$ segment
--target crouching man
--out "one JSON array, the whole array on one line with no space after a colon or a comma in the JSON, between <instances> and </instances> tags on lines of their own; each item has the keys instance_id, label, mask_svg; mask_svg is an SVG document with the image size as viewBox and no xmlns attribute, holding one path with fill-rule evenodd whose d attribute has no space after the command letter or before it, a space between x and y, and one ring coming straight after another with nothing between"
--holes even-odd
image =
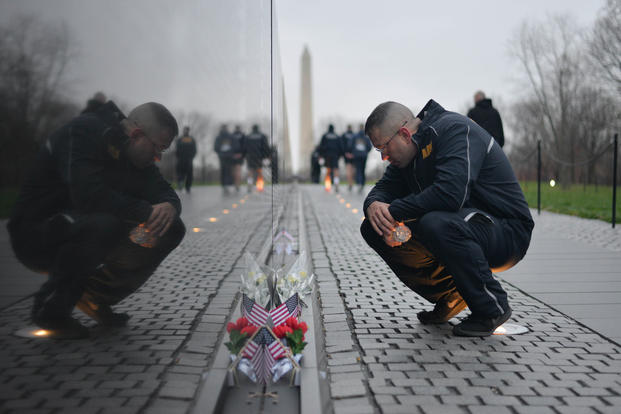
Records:
<instances>
[{"instance_id":1,"label":"crouching man","mask_svg":"<svg viewBox=\"0 0 621 414\"><path fill-rule=\"evenodd\" d=\"M111 307L138 289L150 276L166 256L181 242L186 230L179 216L182 206L175 192L160 174L154 163L169 146L178 132L177 121L162 104L146 103L134 108L126 118L113 102L109 101L96 111L79 116L50 135L38 155L33 168L24 182L10 220L7 225L16 257L29 268L48 274L48 279L35 295L31 317L40 328L55 330L60 336L77 338L88 336L88 329L70 316L76 306L101 324L119 326L127 324L128 315L113 312ZM130 237L130 232L141 224L140 230L147 230L146 236Z\"/></svg>"},{"instance_id":2,"label":"crouching man","mask_svg":"<svg viewBox=\"0 0 621 414\"><path fill-rule=\"evenodd\" d=\"M422 311L417 315L421 323L445 323L468 306L472 313L453 328L453 334L463 336L487 336L512 316L507 295L491 272L508 269L524 257L528 248L534 223L523 194L505 154L488 132L466 117L444 109L431 99L416 117L406 106L395 102L386 102L376 107L367 120L365 130L375 147L390 164L364 202L365 219L360 229L367 243L382 257L404 284L435 305L432 311ZM402 244L391 236L400 221L411 229L412 238Z\"/></svg>"}]
</instances>

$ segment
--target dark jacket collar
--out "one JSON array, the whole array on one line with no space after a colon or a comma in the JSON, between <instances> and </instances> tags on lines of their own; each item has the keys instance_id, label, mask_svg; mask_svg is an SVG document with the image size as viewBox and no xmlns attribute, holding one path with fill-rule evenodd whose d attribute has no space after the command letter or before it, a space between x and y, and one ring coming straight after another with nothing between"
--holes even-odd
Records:
<instances>
[{"instance_id":1,"label":"dark jacket collar","mask_svg":"<svg viewBox=\"0 0 621 414\"><path fill-rule=\"evenodd\" d=\"M416 117L422 120L424 124L428 124L432 122L441 114L446 111L444 108L432 99L430 99Z\"/></svg>"},{"instance_id":2,"label":"dark jacket collar","mask_svg":"<svg viewBox=\"0 0 621 414\"><path fill-rule=\"evenodd\" d=\"M426 135L426 131L429 129L429 125L434 121L442 114L447 111L443 107L436 102L434 100L430 99L416 117L422 121L418 128L416 133L412 137L413 142L416 144L419 149L422 148L422 138ZM420 156L420 152L419 152L415 158L417 158Z\"/></svg>"}]
</instances>

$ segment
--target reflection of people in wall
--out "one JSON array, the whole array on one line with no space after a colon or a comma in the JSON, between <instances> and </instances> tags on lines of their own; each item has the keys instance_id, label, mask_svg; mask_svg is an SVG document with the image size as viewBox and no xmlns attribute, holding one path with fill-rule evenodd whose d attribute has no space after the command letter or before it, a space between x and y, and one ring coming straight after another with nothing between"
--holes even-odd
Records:
<instances>
[{"instance_id":1,"label":"reflection of people in wall","mask_svg":"<svg viewBox=\"0 0 621 414\"><path fill-rule=\"evenodd\" d=\"M96 92L93 97L88 100L86 107L82 110L81 114L94 112L106 103L107 99L106 95L102 92Z\"/></svg>"},{"instance_id":2,"label":"reflection of people in wall","mask_svg":"<svg viewBox=\"0 0 621 414\"><path fill-rule=\"evenodd\" d=\"M240 125L236 125L234 131L232 135L232 141L234 150L233 155L233 163L232 167L233 181L236 191L239 192L241 181L241 169L243 162L244 158L245 136L242 131Z\"/></svg>"},{"instance_id":3,"label":"reflection of people in wall","mask_svg":"<svg viewBox=\"0 0 621 414\"><path fill-rule=\"evenodd\" d=\"M218 156L220 164L220 178L223 191L224 194L229 194L228 186L232 184L232 180L233 154L236 152L233 144L233 139L226 124L222 124L219 133L216 138L214 144L214 150Z\"/></svg>"},{"instance_id":4,"label":"reflection of people in wall","mask_svg":"<svg viewBox=\"0 0 621 414\"><path fill-rule=\"evenodd\" d=\"M190 128L186 126L184 128L182 136L179 137L176 142L176 162L177 177L179 192L184 186L187 193L190 193L193 180L193 160L197 153L196 140L189 134Z\"/></svg>"},{"instance_id":5,"label":"reflection of people in wall","mask_svg":"<svg viewBox=\"0 0 621 414\"><path fill-rule=\"evenodd\" d=\"M245 145L245 152L248 171L248 176L247 180L248 184L248 191L250 192L253 184L255 184L259 178L263 181L262 168L263 160L270 156L270 150L266 135L261 132L258 125L254 124L250 133L246 136Z\"/></svg>"}]
</instances>

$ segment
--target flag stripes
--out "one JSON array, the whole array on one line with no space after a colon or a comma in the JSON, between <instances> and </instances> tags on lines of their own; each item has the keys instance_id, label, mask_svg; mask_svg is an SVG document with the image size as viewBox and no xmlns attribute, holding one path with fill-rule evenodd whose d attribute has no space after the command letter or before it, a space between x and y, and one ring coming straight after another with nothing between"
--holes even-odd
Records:
<instances>
[{"instance_id":1,"label":"flag stripes","mask_svg":"<svg viewBox=\"0 0 621 414\"><path fill-rule=\"evenodd\" d=\"M242 310L243 316L247 318L252 324L256 326L260 326L265 325L269 314L263 307L259 305L254 301L244 294L243 297L243 303Z\"/></svg>"},{"instance_id":2,"label":"flag stripes","mask_svg":"<svg viewBox=\"0 0 621 414\"><path fill-rule=\"evenodd\" d=\"M271 311L269 312L275 327L283 323L290 317L295 317L299 314L300 308L299 297L297 293L296 293L279 306Z\"/></svg>"}]
</instances>

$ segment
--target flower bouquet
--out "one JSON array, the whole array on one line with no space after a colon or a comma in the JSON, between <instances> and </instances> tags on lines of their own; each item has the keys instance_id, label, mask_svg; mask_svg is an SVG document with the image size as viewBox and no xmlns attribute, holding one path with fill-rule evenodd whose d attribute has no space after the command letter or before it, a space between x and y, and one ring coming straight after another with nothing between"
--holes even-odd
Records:
<instances>
[{"instance_id":1,"label":"flower bouquet","mask_svg":"<svg viewBox=\"0 0 621 414\"><path fill-rule=\"evenodd\" d=\"M281 273L259 266L251 255L246 255L246 273L242 275L242 300L241 305L242 317L235 322L227 325L230 340L225 344L231 353L232 364L229 368L234 378L237 371L243 372L254 382L268 383L271 378L275 382L288 372L292 371L291 382L294 381L306 342L305 337L308 328L306 323L299 321L302 303L301 299L312 293L314 275L309 275L305 268L306 258L303 252L289 270Z\"/></svg>"}]
</instances>

